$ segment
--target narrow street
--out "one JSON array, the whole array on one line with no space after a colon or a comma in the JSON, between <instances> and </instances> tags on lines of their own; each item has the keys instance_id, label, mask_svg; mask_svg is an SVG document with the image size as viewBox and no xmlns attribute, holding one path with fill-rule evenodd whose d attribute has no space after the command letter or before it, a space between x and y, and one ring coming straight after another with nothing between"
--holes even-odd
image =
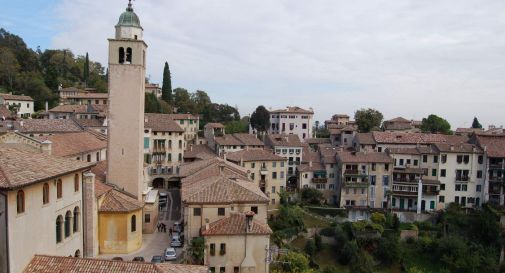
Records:
<instances>
[{"instance_id":1,"label":"narrow street","mask_svg":"<svg viewBox=\"0 0 505 273\"><path fill-rule=\"evenodd\" d=\"M167 206L163 207L159 214L159 223L164 223L167 227L167 232L159 232L156 230L151 234L143 234L143 245L139 250L129 254L109 254L99 255L99 258L110 259L116 257L120 257L126 261L130 261L135 257L144 257L146 262L150 262L153 256L159 255L164 256L164 252L166 248L170 247L171 238L170 238L168 229L173 226L174 222L182 220L181 209L181 198L179 189L173 189L169 190L160 190L168 193ZM175 248L176 250L178 259L175 261L170 261L170 263L177 263L181 260L182 248Z\"/></svg>"}]
</instances>

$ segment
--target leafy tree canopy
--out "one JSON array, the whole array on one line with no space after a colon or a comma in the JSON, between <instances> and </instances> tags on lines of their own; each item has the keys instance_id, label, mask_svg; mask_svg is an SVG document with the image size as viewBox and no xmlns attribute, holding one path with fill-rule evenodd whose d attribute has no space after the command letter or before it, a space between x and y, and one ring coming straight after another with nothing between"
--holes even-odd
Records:
<instances>
[{"instance_id":1,"label":"leafy tree canopy","mask_svg":"<svg viewBox=\"0 0 505 273\"><path fill-rule=\"evenodd\" d=\"M451 133L450 129L451 127L448 121L436 115L432 114L427 117L428 118L423 118L421 128L422 131L428 133L436 133L449 134Z\"/></svg>"},{"instance_id":2,"label":"leafy tree canopy","mask_svg":"<svg viewBox=\"0 0 505 273\"><path fill-rule=\"evenodd\" d=\"M256 108L256 109L252 114L250 120L252 128L258 131L259 132L267 132L270 126L270 114L268 110L262 105L261 105Z\"/></svg>"},{"instance_id":3,"label":"leafy tree canopy","mask_svg":"<svg viewBox=\"0 0 505 273\"><path fill-rule=\"evenodd\" d=\"M482 128L482 126L480 122L478 121L477 117L474 117L472 124L472 128Z\"/></svg>"},{"instance_id":4,"label":"leafy tree canopy","mask_svg":"<svg viewBox=\"0 0 505 273\"><path fill-rule=\"evenodd\" d=\"M361 109L355 112L354 118L358 126L358 130L365 133L370 131L379 130L383 119L383 117L382 113L377 110L370 108L366 109Z\"/></svg>"}]
</instances>

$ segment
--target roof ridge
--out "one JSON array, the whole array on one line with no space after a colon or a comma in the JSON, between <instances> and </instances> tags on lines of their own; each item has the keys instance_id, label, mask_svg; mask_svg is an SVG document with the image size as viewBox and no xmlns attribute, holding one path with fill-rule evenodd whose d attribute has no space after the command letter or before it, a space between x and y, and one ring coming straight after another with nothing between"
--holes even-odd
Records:
<instances>
[{"instance_id":1,"label":"roof ridge","mask_svg":"<svg viewBox=\"0 0 505 273\"><path fill-rule=\"evenodd\" d=\"M267 195L263 196L261 195L251 189L248 188L243 185L239 184L242 183L250 183L255 185L253 186L257 186L254 184L254 182L245 181L240 179L234 180L227 178L229 180L236 185L241 187L246 190L251 192L262 198L266 198L265 197L268 199L269 198L265 196ZM259 191L259 186L258 189Z\"/></svg>"}]
</instances>

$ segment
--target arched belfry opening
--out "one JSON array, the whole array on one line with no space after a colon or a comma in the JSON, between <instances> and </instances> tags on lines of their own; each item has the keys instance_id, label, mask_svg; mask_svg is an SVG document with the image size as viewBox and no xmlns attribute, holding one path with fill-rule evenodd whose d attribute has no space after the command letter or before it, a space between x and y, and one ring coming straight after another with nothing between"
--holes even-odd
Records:
<instances>
[{"instance_id":1,"label":"arched belfry opening","mask_svg":"<svg viewBox=\"0 0 505 273\"><path fill-rule=\"evenodd\" d=\"M125 60L125 51L123 47L120 47L119 50L119 60L118 60L120 64L123 64Z\"/></svg>"},{"instance_id":2,"label":"arched belfry opening","mask_svg":"<svg viewBox=\"0 0 505 273\"><path fill-rule=\"evenodd\" d=\"M132 62L132 48L128 47L126 53L126 62L127 64L131 64Z\"/></svg>"}]
</instances>

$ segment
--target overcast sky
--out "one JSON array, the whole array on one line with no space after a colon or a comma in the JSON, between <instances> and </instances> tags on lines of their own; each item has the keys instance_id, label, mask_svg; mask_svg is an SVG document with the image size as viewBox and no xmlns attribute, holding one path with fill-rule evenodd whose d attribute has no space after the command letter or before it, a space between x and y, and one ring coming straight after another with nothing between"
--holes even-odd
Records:
<instances>
[{"instance_id":1,"label":"overcast sky","mask_svg":"<svg viewBox=\"0 0 505 273\"><path fill-rule=\"evenodd\" d=\"M207 91L213 101L237 106L242 115L251 113L258 104L276 108L292 105L315 108L316 120L324 121L337 112L352 115L357 108L372 107L380 110L386 119L402 116L409 119L421 119L432 112L448 119L453 128L471 125L472 117L477 116L484 125L505 123L505 0L472 1L466 0L409 1L405 0L362 1L318 0L311 1L291 0L138 0L133 3L144 30L144 39L148 45L148 74L153 82L160 82L164 62L169 61L173 87L184 87L191 91L198 89ZM51 0L47 1L31 0L7 4L7 11L21 10L30 5L33 11L21 20L14 11L0 21L8 29L24 37L32 47L69 48L77 54L89 53L92 59L107 63L107 39L114 36L114 26L128 3L124 0Z\"/></svg>"}]
</instances>

